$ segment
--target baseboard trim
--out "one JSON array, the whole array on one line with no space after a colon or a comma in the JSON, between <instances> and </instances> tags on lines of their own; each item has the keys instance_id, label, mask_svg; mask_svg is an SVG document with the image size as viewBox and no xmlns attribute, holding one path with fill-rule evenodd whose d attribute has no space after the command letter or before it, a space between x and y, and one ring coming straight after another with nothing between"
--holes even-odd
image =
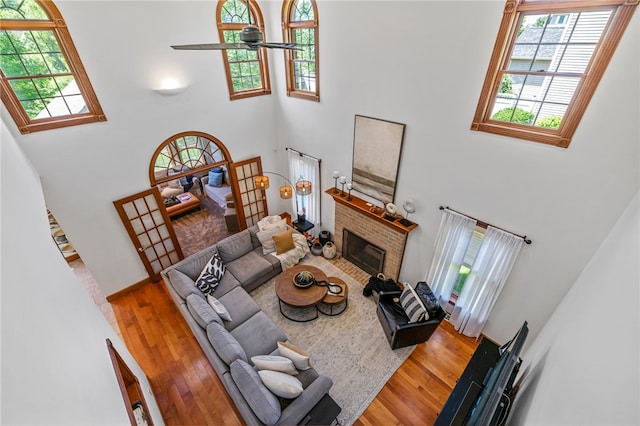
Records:
<instances>
[{"instance_id":1,"label":"baseboard trim","mask_svg":"<svg viewBox=\"0 0 640 426\"><path fill-rule=\"evenodd\" d=\"M148 277L123 289L117 292L110 295L106 296L106 300L110 303L117 299L138 289L147 284L152 283L151 279Z\"/></svg>"}]
</instances>

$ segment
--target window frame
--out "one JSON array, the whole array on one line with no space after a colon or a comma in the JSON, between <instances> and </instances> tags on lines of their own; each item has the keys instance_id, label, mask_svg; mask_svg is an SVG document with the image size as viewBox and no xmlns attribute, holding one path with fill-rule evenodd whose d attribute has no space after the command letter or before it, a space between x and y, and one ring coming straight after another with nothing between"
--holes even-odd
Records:
<instances>
[{"instance_id":1,"label":"window frame","mask_svg":"<svg viewBox=\"0 0 640 426\"><path fill-rule=\"evenodd\" d=\"M470 130L485 132L548 144L564 148L568 147L589 103L640 0L566 0L562 1L546 0L507 0L504 8L502 20ZM571 13L607 9L612 8L612 18L603 32L583 77L577 87L558 128L554 129L493 120L490 118L492 107L500 86L502 73L506 68L512 47L517 37L521 13L533 14L556 13L566 12Z\"/></svg>"},{"instance_id":2,"label":"window frame","mask_svg":"<svg viewBox=\"0 0 640 426\"><path fill-rule=\"evenodd\" d=\"M221 51L223 58L230 100L240 99L271 94L270 78L268 60L266 48L263 47L256 50L257 60L261 74L262 87L255 89L236 91L233 85L233 79L226 49ZM222 22L222 13L224 5L229 0L219 0L216 9L216 20L219 37L221 44L225 42L224 35L224 31L234 30L238 31L250 24L247 23L228 23ZM251 25L255 26L266 36L263 17L260 8L254 0L249 3L249 12L251 16Z\"/></svg>"},{"instance_id":3,"label":"window frame","mask_svg":"<svg viewBox=\"0 0 640 426\"><path fill-rule=\"evenodd\" d=\"M103 122L107 120L91 84L88 76L73 42L71 35L61 13L51 0L34 0L48 16L48 20L31 20L3 19L0 25L0 29L4 31L14 31L47 30L52 31L69 67L87 108L87 112L53 117L31 119L20 102L4 73L0 69L0 91L4 104L17 126L21 134L28 134L34 132L54 129L96 122Z\"/></svg>"},{"instance_id":4,"label":"window frame","mask_svg":"<svg viewBox=\"0 0 640 426\"><path fill-rule=\"evenodd\" d=\"M319 25L317 5L315 0L309 0L313 8L314 18L312 21L292 21L291 16L293 8L299 0L284 0L282 8L282 25L283 41L286 43L295 43L295 38L292 32L297 29L313 29L315 34L314 40L315 60L315 91L297 89L295 85L294 55L295 51L289 50L285 50L284 54L286 85L286 92L287 96L310 100L316 102L320 102L319 41Z\"/></svg>"}]
</instances>

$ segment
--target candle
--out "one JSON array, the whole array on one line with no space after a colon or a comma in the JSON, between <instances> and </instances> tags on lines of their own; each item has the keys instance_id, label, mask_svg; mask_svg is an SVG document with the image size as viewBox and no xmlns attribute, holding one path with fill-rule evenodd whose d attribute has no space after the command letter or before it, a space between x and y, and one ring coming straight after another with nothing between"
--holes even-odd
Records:
<instances>
[{"instance_id":1,"label":"candle","mask_svg":"<svg viewBox=\"0 0 640 426\"><path fill-rule=\"evenodd\" d=\"M346 176L340 176L339 182L344 185L346 182Z\"/></svg>"},{"instance_id":2,"label":"candle","mask_svg":"<svg viewBox=\"0 0 640 426\"><path fill-rule=\"evenodd\" d=\"M352 184L351 182L347 184L347 188L349 191L352 190Z\"/></svg>"},{"instance_id":3,"label":"candle","mask_svg":"<svg viewBox=\"0 0 640 426\"><path fill-rule=\"evenodd\" d=\"M337 170L333 172L333 176L334 178L338 178L339 176L339 170L338 172Z\"/></svg>"}]
</instances>

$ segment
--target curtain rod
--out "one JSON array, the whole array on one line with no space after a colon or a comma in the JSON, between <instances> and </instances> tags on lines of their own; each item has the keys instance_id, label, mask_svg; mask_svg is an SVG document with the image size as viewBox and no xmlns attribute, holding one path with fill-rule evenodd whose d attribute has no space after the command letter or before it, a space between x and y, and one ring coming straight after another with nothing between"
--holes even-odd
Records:
<instances>
[{"instance_id":1,"label":"curtain rod","mask_svg":"<svg viewBox=\"0 0 640 426\"><path fill-rule=\"evenodd\" d=\"M522 236L490 224L486 222L478 220L478 219L450 208L447 206L440 206L439 209L442 210L449 210L453 212L457 213L472 219L476 221L478 226L485 228L488 226L498 229L511 234L517 237L522 238L525 243L529 245L532 243L532 240L527 238L527 236Z\"/></svg>"},{"instance_id":2,"label":"curtain rod","mask_svg":"<svg viewBox=\"0 0 640 426\"><path fill-rule=\"evenodd\" d=\"M321 163L321 159L305 154L292 148L286 147L285 149L296 153L301 156L305 157L318 162L319 163Z\"/></svg>"}]
</instances>

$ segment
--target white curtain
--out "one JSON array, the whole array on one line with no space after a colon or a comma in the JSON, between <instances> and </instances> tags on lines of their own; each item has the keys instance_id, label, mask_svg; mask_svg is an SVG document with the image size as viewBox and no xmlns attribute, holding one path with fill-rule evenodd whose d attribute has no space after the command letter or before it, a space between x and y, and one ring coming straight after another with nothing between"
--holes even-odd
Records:
<instances>
[{"instance_id":1,"label":"white curtain","mask_svg":"<svg viewBox=\"0 0 640 426\"><path fill-rule=\"evenodd\" d=\"M434 255L429 269L426 274L425 279L440 302L444 306L449 302L450 296L458 276L463 259L476 224L475 220L450 210L444 209L438 233L434 247Z\"/></svg>"},{"instance_id":2,"label":"white curtain","mask_svg":"<svg viewBox=\"0 0 640 426\"><path fill-rule=\"evenodd\" d=\"M315 229L320 229L321 222L320 209L320 196L321 192L320 183L320 160L301 154L292 149L288 149L289 171L290 180L294 185L294 197L292 197L292 210L297 213L304 208L307 220L315 225ZM295 183L302 179L307 180L311 182L312 188L311 194L304 196L298 196L295 192ZM297 199L297 206L298 210L296 210L296 197ZM293 217L294 222L297 219Z\"/></svg>"},{"instance_id":3,"label":"white curtain","mask_svg":"<svg viewBox=\"0 0 640 426\"><path fill-rule=\"evenodd\" d=\"M475 337L479 336L500 293L506 281L523 244L523 238L501 230L488 226L478 253L464 286L457 300L451 319L455 329L466 336Z\"/></svg>"}]
</instances>

